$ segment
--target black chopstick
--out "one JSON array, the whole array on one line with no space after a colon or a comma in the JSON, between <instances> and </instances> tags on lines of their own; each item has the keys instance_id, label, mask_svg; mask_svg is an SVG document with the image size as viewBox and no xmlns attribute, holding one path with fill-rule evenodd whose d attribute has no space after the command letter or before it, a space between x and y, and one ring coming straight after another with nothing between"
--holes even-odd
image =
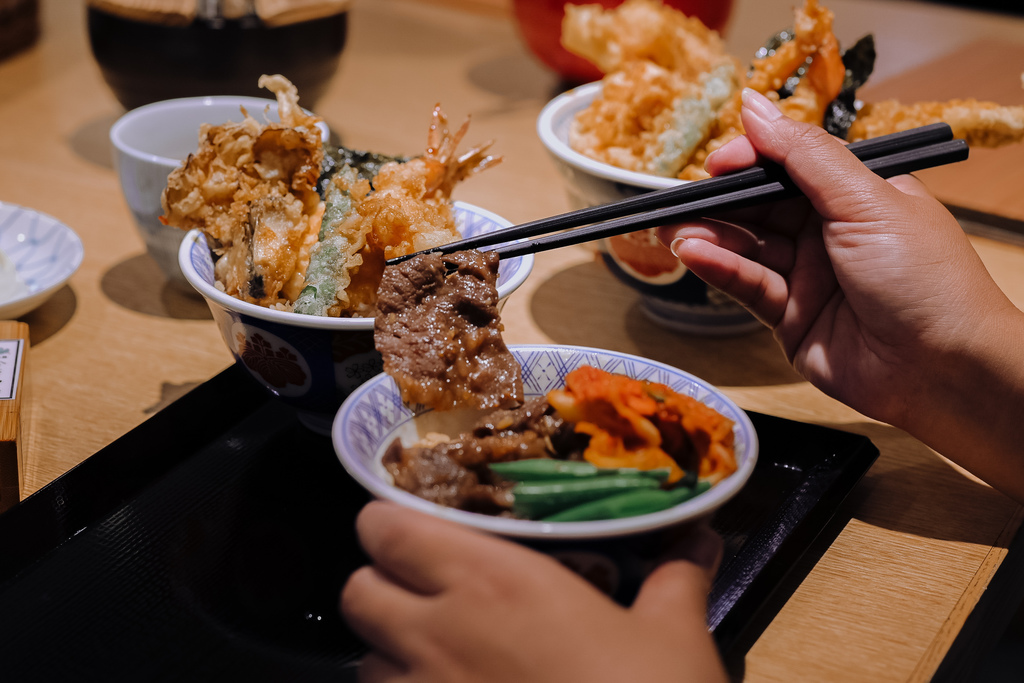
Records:
<instances>
[{"instance_id":1,"label":"black chopstick","mask_svg":"<svg viewBox=\"0 0 1024 683\"><path fill-rule=\"evenodd\" d=\"M503 259L597 240L625 233L669 224L690 218L707 216L718 212L737 209L799 196L800 191L787 176L763 184L681 205L663 208L520 242L505 244L489 251L494 251ZM865 165L883 179L967 159L969 150L965 140L951 140L864 161Z\"/></svg>"},{"instance_id":2,"label":"black chopstick","mask_svg":"<svg viewBox=\"0 0 1024 683\"><path fill-rule=\"evenodd\" d=\"M393 265L423 253L447 253L496 245L507 245L493 250L506 257L510 255L507 250L513 248L509 243L555 232L638 214L643 214L633 219L641 221L658 209L700 206L699 211L708 211L707 199L715 200L709 207L715 208L719 197L754 189L786 180L784 172L780 168L755 166L739 172L633 196L619 201L578 210L526 223L468 238L434 248L388 260L386 265ZM952 140L952 131L948 124L937 123L849 144L848 149L864 162L903 151ZM527 245L521 242L523 250L517 254L532 252ZM529 244L547 244L539 239L533 239Z\"/></svg>"}]
</instances>

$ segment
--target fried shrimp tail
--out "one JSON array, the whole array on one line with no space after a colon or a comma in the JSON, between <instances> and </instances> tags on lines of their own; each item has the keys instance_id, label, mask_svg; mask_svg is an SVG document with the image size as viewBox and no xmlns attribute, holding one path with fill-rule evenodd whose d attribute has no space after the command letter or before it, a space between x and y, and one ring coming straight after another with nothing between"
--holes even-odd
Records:
<instances>
[{"instance_id":1,"label":"fried shrimp tail","mask_svg":"<svg viewBox=\"0 0 1024 683\"><path fill-rule=\"evenodd\" d=\"M500 162L501 158L487 153L491 143L479 145L459 156L457 150L468 129L469 119L453 132L449 127L447 117L439 105L433 109L424 155L402 162L389 162L382 165L371 183L359 179L352 169L335 174L327 194L327 205L317 242L312 248L307 276L294 308L296 312L337 317L373 317L376 311L378 287L387 259L439 246L459 239L450 198L453 187L464 179Z\"/></svg>"}]
</instances>

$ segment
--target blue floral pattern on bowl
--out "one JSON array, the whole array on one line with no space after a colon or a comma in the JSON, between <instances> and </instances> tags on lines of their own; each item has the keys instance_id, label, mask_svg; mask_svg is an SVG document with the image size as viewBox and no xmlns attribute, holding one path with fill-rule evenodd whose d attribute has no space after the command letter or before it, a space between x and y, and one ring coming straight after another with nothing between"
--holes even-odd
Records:
<instances>
[{"instance_id":1,"label":"blue floral pattern on bowl","mask_svg":"<svg viewBox=\"0 0 1024 683\"><path fill-rule=\"evenodd\" d=\"M81 265L84 255L83 245L77 234L70 228L54 218L33 210L0 201L0 250L11 260L19 277L26 286L27 291L11 300L0 303L0 317L11 319L24 315L42 304L64 285Z\"/></svg>"}]
</instances>

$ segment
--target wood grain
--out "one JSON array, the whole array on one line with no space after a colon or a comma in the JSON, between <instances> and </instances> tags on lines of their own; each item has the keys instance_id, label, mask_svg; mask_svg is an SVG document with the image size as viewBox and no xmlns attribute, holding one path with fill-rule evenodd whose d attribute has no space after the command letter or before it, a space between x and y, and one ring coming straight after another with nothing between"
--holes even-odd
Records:
<instances>
[{"instance_id":1,"label":"wood grain","mask_svg":"<svg viewBox=\"0 0 1024 683\"><path fill-rule=\"evenodd\" d=\"M986 40L973 43L937 60L877 84L865 87L860 94L865 101L894 99L907 103L922 101L943 101L960 98L973 98L1009 106L1024 106L1024 91L1021 80L1024 61L1024 44L995 40ZM941 200L947 203L980 211L994 212L1017 220L1024 220L1024 194L1019 189L1024 186L1024 144L1015 144L996 149L972 148L968 161L950 166L923 171L917 174Z\"/></svg>"},{"instance_id":2,"label":"wood grain","mask_svg":"<svg viewBox=\"0 0 1024 683\"><path fill-rule=\"evenodd\" d=\"M25 323L14 321L0 321L0 339L2 343L3 382L0 382L0 513L21 500L21 491L24 486L24 436L27 432L23 410L29 391L28 357L29 353L29 328Z\"/></svg>"},{"instance_id":3,"label":"wood grain","mask_svg":"<svg viewBox=\"0 0 1024 683\"><path fill-rule=\"evenodd\" d=\"M741 662L745 681L895 681L928 679L1004 557L1007 540L1021 523L1020 507L950 464L908 434L870 420L822 394L795 375L767 331L722 340L680 335L658 328L643 315L635 293L615 280L584 246L539 254L533 274L503 310L508 342L584 344L635 353L671 363L717 384L744 408L865 434L882 454L835 520L837 533ZM45 34L35 47L0 63L0 199L48 213L71 226L83 239L86 259L65 288L20 321L29 324L32 347L32 394L22 412L31 415L25 446L25 495L42 487L232 361L203 301L164 282L146 252L123 199L110 159L108 128L122 112L90 57L80 7L43 2ZM558 91L557 79L526 52L501 0L376 0L353 3L349 41L339 71L317 108L331 127L349 146L389 153L418 153L425 145L432 107L440 101L453 120L473 117L466 143L492 139L504 163L460 185L455 196L519 223L570 209L562 180L534 132L539 109ZM891 7L903 26L884 25L884 45L904 44L905 70L890 60L885 69L893 76L868 90L872 97L932 98L970 95L1020 103L1019 77L1008 83L999 47L968 50L921 66L915 26L956 27L958 36L991 28L992 18L929 8L925 4L845 0L839 18L853 32L880 22L879 6ZM944 199L991 212L1024 217L1018 162L977 153L970 171L951 178L925 177ZM976 237L972 240L993 276L1017 306L1024 306L1024 248ZM731 40L764 35L770 16L789 17L791 2L743 0L731 25ZM1010 51L1005 61L1021 65L1021 52ZM946 45L944 35L928 35L928 42ZM950 82L966 83L954 94Z\"/></svg>"}]
</instances>

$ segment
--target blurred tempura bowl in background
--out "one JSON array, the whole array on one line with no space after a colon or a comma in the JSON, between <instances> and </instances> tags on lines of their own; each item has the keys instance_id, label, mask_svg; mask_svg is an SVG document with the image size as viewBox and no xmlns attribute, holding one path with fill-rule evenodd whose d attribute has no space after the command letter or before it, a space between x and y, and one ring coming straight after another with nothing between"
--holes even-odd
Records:
<instances>
[{"instance_id":1,"label":"blurred tempura bowl in background","mask_svg":"<svg viewBox=\"0 0 1024 683\"><path fill-rule=\"evenodd\" d=\"M598 4L607 8L619 6L624 0L513 0L513 11L519 33L524 42L538 60L554 72L567 84L578 84L599 80L603 75L594 65L581 57L570 52L561 45L562 22L566 4ZM662 0L664 4L679 10L689 16L698 17L706 26L722 33L732 13L733 0Z\"/></svg>"},{"instance_id":2,"label":"blurred tempura bowl in background","mask_svg":"<svg viewBox=\"0 0 1024 683\"><path fill-rule=\"evenodd\" d=\"M600 257L614 276L640 294L642 311L654 323L677 332L706 336L719 336L739 334L761 329L762 324L733 299L706 284L681 264L676 256L658 242L651 229L602 240L599 244ZM538 118L537 132L564 179L572 208L577 209L616 201L647 192L676 186L687 181L625 170L593 159L573 149L568 141L573 118L600 93L603 84L596 82L580 86L561 94L546 105Z\"/></svg>"}]
</instances>

